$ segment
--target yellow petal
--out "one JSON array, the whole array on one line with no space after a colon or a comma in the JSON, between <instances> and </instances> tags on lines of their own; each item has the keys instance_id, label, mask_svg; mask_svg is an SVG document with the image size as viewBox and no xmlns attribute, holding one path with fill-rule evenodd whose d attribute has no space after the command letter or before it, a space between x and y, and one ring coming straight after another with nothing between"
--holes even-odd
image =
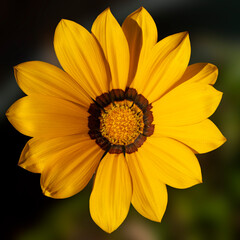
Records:
<instances>
[{"instance_id":1,"label":"yellow petal","mask_svg":"<svg viewBox=\"0 0 240 240\"><path fill-rule=\"evenodd\" d=\"M132 194L132 188L131 181L127 164L124 158L123 154L107 154L101 161L97 171L93 189L90 198L90 211L92 218L98 226L102 228L106 232L110 233L119 227L119 225L123 222L127 215L129 210Z\"/></svg>"},{"instance_id":2,"label":"yellow petal","mask_svg":"<svg viewBox=\"0 0 240 240\"><path fill-rule=\"evenodd\" d=\"M41 173L44 167L52 158L52 156L54 156L62 150L74 145L78 144L80 139L82 139L88 137L88 135L78 134L74 135L55 138L47 139L49 138L33 138L28 141L25 146L21 154L18 165L29 171L36 173Z\"/></svg>"},{"instance_id":3,"label":"yellow petal","mask_svg":"<svg viewBox=\"0 0 240 240\"><path fill-rule=\"evenodd\" d=\"M222 93L218 91L209 85L197 83L192 83L188 84L183 84L177 87L168 93L159 100L153 103L153 111L154 119L155 123L160 124L164 126L178 126L189 125L193 124L198 123L206 119L214 113L222 98Z\"/></svg>"},{"instance_id":4,"label":"yellow petal","mask_svg":"<svg viewBox=\"0 0 240 240\"><path fill-rule=\"evenodd\" d=\"M56 54L60 63L65 71L73 77L92 98L94 98L109 90L109 81L110 77L108 72L105 58L101 48L98 43L96 39L84 28L80 25L72 21L66 20L61 20L56 29L54 39L54 46Z\"/></svg>"},{"instance_id":5,"label":"yellow petal","mask_svg":"<svg viewBox=\"0 0 240 240\"><path fill-rule=\"evenodd\" d=\"M141 164L143 169L148 169L150 175L154 176L162 182L175 188L187 188L202 182L201 169L198 161L193 152L188 147L181 143L173 139L169 138L162 138L151 136L145 141L143 146L139 148L137 153L136 153L139 164ZM129 167L131 172L132 175L132 169L133 168Z\"/></svg>"},{"instance_id":6,"label":"yellow petal","mask_svg":"<svg viewBox=\"0 0 240 240\"><path fill-rule=\"evenodd\" d=\"M176 127L172 126L169 127L158 124L155 125L154 134L154 135L159 137L163 136L173 138L187 145L193 149L198 153L205 153L213 150L221 146L226 140L217 127L208 119L196 124Z\"/></svg>"},{"instance_id":7,"label":"yellow petal","mask_svg":"<svg viewBox=\"0 0 240 240\"><path fill-rule=\"evenodd\" d=\"M33 94L31 96L27 96L20 99L13 104L8 110L6 114L8 119L15 128L20 132L26 135L34 137L56 137L88 132L88 116L87 109L81 106L65 100L53 97L41 95Z\"/></svg>"},{"instance_id":8,"label":"yellow petal","mask_svg":"<svg viewBox=\"0 0 240 240\"><path fill-rule=\"evenodd\" d=\"M147 12L145 8L141 7L126 18L122 25L123 30L128 42L130 53L130 59L129 82L129 86L134 78L137 68L141 68L142 65L145 59L147 59L149 53L152 48L156 43L158 34L156 25L151 15Z\"/></svg>"},{"instance_id":9,"label":"yellow petal","mask_svg":"<svg viewBox=\"0 0 240 240\"><path fill-rule=\"evenodd\" d=\"M197 63L189 66L187 68L180 80L174 85L173 84L172 89L177 86L185 82L190 83L203 83L207 84L214 85L217 79L218 75L218 69L215 65L208 63Z\"/></svg>"},{"instance_id":10,"label":"yellow petal","mask_svg":"<svg viewBox=\"0 0 240 240\"><path fill-rule=\"evenodd\" d=\"M111 87L117 89L121 89L125 90L127 85L129 66L129 49L127 41L121 27L117 21L112 14L109 8L104 11L97 17L92 26L92 32L95 36L101 45L107 60L109 64L112 78Z\"/></svg>"},{"instance_id":11,"label":"yellow petal","mask_svg":"<svg viewBox=\"0 0 240 240\"><path fill-rule=\"evenodd\" d=\"M144 156L144 158L137 152L130 154L125 154L128 161L129 169L131 174L133 186L133 190L132 203L135 209L142 215L150 220L160 222L163 216L166 209L168 197L167 199L167 192L166 185L161 182L158 177L160 173L156 174L156 171L152 171L151 167L148 163L149 159Z\"/></svg>"},{"instance_id":12,"label":"yellow petal","mask_svg":"<svg viewBox=\"0 0 240 240\"><path fill-rule=\"evenodd\" d=\"M27 170L34 173L41 173L41 172L43 169L45 161L41 161L43 160L39 157L34 157L39 154L38 153L35 149L40 145L42 141L39 139L32 138L26 143L24 148L23 149L19 160L18 165ZM46 151L49 148L45 148ZM40 153L39 153L40 155L42 154Z\"/></svg>"},{"instance_id":13,"label":"yellow petal","mask_svg":"<svg viewBox=\"0 0 240 240\"><path fill-rule=\"evenodd\" d=\"M147 98L150 103L157 100L165 93L181 78L187 67L190 57L190 43L189 36L187 32L183 32L169 36L165 38L159 42L152 48L148 58L145 63L137 73L131 87L135 88L140 93Z\"/></svg>"},{"instance_id":14,"label":"yellow petal","mask_svg":"<svg viewBox=\"0 0 240 240\"><path fill-rule=\"evenodd\" d=\"M104 152L97 144L86 135L80 137L78 136L72 136L75 140L73 144L63 149L60 149L53 154L48 154L48 159L45 163L42 173L41 178L41 185L43 193L47 196L54 198L66 198L74 195L81 191L88 183L92 177L95 171Z\"/></svg>"},{"instance_id":15,"label":"yellow petal","mask_svg":"<svg viewBox=\"0 0 240 240\"><path fill-rule=\"evenodd\" d=\"M14 71L17 82L20 87L27 95L34 94L40 94L52 96L62 98L71 101L76 102L87 107L89 107L91 100L90 96L88 96L81 86L69 75L65 72L57 67L47 63L38 61L32 61L30 62L26 62L18 65L14 67Z\"/></svg>"}]
</instances>

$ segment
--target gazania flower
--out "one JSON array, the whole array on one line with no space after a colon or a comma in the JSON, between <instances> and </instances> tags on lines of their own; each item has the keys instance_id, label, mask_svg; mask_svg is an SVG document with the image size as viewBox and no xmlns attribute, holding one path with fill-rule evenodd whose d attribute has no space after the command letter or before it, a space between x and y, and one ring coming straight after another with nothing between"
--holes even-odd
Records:
<instances>
[{"instance_id":1,"label":"gazania flower","mask_svg":"<svg viewBox=\"0 0 240 240\"><path fill-rule=\"evenodd\" d=\"M201 170L195 153L204 153L217 148L224 143L225 139L218 129L208 118L215 112L223 94L212 87L217 78L218 70L213 64L199 63L188 66L190 57L190 44L188 32L184 32L168 36L157 43L157 28L152 18L143 7L128 16L121 27L108 9L99 15L93 24L91 33L77 23L63 19L57 26L54 39L54 45L57 57L64 71L47 63L36 61L23 63L15 67L15 75L18 85L27 95L13 104L7 112L8 119L18 131L31 137L22 152L19 163L20 166L32 172L41 173L41 187L45 195L54 198L66 198L74 195L81 191L95 174L93 189L90 198L90 212L94 221L106 232L113 232L126 218L131 203L137 211L145 217L154 221L160 222L166 209L167 201L167 185L177 188L187 188L202 182Z\"/></svg>"}]
</instances>

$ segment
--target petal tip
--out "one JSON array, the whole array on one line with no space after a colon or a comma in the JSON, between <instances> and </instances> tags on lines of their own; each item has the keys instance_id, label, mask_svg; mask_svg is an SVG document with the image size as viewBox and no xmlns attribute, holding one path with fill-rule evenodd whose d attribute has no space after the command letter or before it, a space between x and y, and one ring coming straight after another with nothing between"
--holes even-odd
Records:
<instances>
[{"instance_id":1,"label":"petal tip","mask_svg":"<svg viewBox=\"0 0 240 240\"><path fill-rule=\"evenodd\" d=\"M218 92L216 94L219 98L221 100L223 96L223 92L216 90Z\"/></svg>"},{"instance_id":2,"label":"petal tip","mask_svg":"<svg viewBox=\"0 0 240 240\"><path fill-rule=\"evenodd\" d=\"M189 31L185 31L183 32L184 36L183 39L188 39L188 41L190 37L189 36Z\"/></svg>"},{"instance_id":3,"label":"petal tip","mask_svg":"<svg viewBox=\"0 0 240 240\"><path fill-rule=\"evenodd\" d=\"M132 14L136 13L134 14L139 13L147 13L149 12L145 9L147 8L145 8L143 6L139 7L136 11L135 10ZM130 15L131 15L131 14L130 14Z\"/></svg>"},{"instance_id":4,"label":"petal tip","mask_svg":"<svg viewBox=\"0 0 240 240\"><path fill-rule=\"evenodd\" d=\"M227 138L222 135L222 137L219 142L219 146L218 144L217 148L223 145L227 140Z\"/></svg>"},{"instance_id":5,"label":"petal tip","mask_svg":"<svg viewBox=\"0 0 240 240\"><path fill-rule=\"evenodd\" d=\"M67 28L69 23L74 23L76 22L66 19L61 19L58 24L56 29L59 27L65 28L66 26Z\"/></svg>"},{"instance_id":6,"label":"petal tip","mask_svg":"<svg viewBox=\"0 0 240 240\"><path fill-rule=\"evenodd\" d=\"M112 13L110 7L108 7L100 14L112 15Z\"/></svg>"},{"instance_id":7,"label":"petal tip","mask_svg":"<svg viewBox=\"0 0 240 240\"><path fill-rule=\"evenodd\" d=\"M218 67L215 65L211 63L206 63L205 62L206 66L208 66L215 70L216 71L218 71Z\"/></svg>"},{"instance_id":8,"label":"petal tip","mask_svg":"<svg viewBox=\"0 0 240 240\"><path fill-rule=\"evenodd\" d=\"M12 122L10 120L13 114L13 105L16 103L13 103L7 110L5 113L5 115L10 122Z\"/></svg>"},{"instance_id":9,"label":"petal tip","mask_svg":"<svg viewBox=\"0 0 240 240\"><path fill-rule=\"evenodd\" d=\"M19 160L18 164L16 164L20 167L24 168L25 170L23 162L21 161L23 160Z\"/></svg>"},{"instance_id":10,"label":"petal tip","mask_svg":"<svg viewBox=\"0 0 240 240\"><path fill-rule=\"evenodd\" d=\"M27 165L26 167L25 160L23 163L22 161L20 162L19 160L18 165L18 166L28 171L33 172L33 171L28 170Z\"/></svg>"},{"instance_id":11,"label":"petal tip","mask_svg":"<svg viewBox=\"0 0 240 240\"><path fill-rule=\"evenodd\" d=\"M64 23L63 22L71 21L67 19L61 19L59 23L62 23L60 22Z\"/></svg>"},{"instance_id":12,"label":"petal tip","mask_svg":"<svg viewBox=\"0 0 240 240\"><path fill-rule=\"evenodd\" d=\"M178 33L181 37L181 42L186 41L186 40L189 41L190 40L189 37L189 32L188 31L184 31L179 33Z\"/></svg>"},{"instance_id":13,"label":"petal tip","mask_svg":"<svg viewBox=\"0 0 240 240\"><path fill-rule=\"evenodd\" d=\"M213 75L215 77L212 77L212 81L208 84L213 85L214 85L217 79L219 72L218 67L213 64L209 63L207 63L205 67L206 69L210 69L209 70Z\"/></svg>"},{"instance_id":14,"label":"petal tip","mask_svg":"<svg viewBox=\"0 0 240 240\"><path fill-rule=\"evenodd\" d=\"M99 223L96 224L104 231L109 234L110 234L116 230L119 226L120 225L115 226L111 225L104 226L99 224Z\"/></svg>"},{"instance_id":15,"label":"petal tip","mask_svg":"<svg viewBox=\"0 0 240 240\"><path fill-rule=\"evenodd\" d=\"M96 214L95 215L92 205L93 207L92 198L92 194L91 194L89 202L89 209L92 220L104 231L109 234L116 230L119 226L121 223L116 226L113 225L113 223L106 223L104 220L104 218L101 218L101 219L95 216Z\"/></svg>"},{"instance_id":16,"label":"petal tip","mask_svg":"<svg viewBox=\"0 0 240 240\"><path fill-rule=\"evenodd\" d=\"M217 103L218 101L217 107L219 105L221 101L223 96L223 92L220 91L216 89L212 86L211 86L211 90L209 90L213 92L212 93L216 100ZM209 86L210 88L210 85L208 85Z\"/></svg>"},{"instance_id":17,"label":"petal tip","mask_svg":"<svg viewBox=\"0 0 240 240\"><path fill-rule=\"evenodd\" d=\"M106 233L110 234L117 229L108 228L107 229L103 229Z\"/></svg>"},{"instance_id":18,"label":"petal tip","mask_svg":"<svg viewBox=\"0 0 240 240\"><path fill-rule=\"evenodd\" d=\"M169 36L181 36L182 38L183 39L187 37L188 35L189 37L189 31L184 31L176 33L172 35Z\"/></svg>"},{"instance_id":19,"label":"petal tip","mask_svg":"<svg viewBox=\"0 0 240 240\"><path fill-rule=\"evenodd\" d=\"M19 66L20 64L13 66L14 71L19 69Z\"/></svg>"},{"instance_id":20,"label":"petal tip","mask_svg":"<svg viewBox=\"0 0 240 240\"><path fill-rule=\"evenodd\" d=\"M164 210L164 211L161 212L159 216L159 214L155 214L154 218L153 219L149 219L155 222L161 223L162 220L165 212L166 210L166 206Z\"/></svg>"},{"instance_id":21,"label":"petal tip","mask_svg":"<svg viewBox=\"0 0 240 240\"><path fill-rule=\"evenodd\" d=\"M148 17L152 18L149 12L142 6L135 11L128 16L132 16L135 15L136 19L140 17L141 19L141 17L145 18Z\"/></svg>"},{"instance_id":22,"label":"petal tip","mask_svg":"<svg viewBox=\"0 0 240 240\"><path fill-rule=\"evenodd\" d=\"M10 112L8 108L7 111L6 110L5 114L8 119L9 115L9 111Z\"/></svg>"},{"instance_id":23,"label":"petal tip","mask_svg":"<svg viewBox=\"0 0 240 240\"><path fill-rule=\"evenodd\" d=\"M200 171L198 175L195 180L196 180L196 184L195 185L203 183L202 175L201 170L200 168Z\"/></svg>"},{"instance_id":24,"label":"petal tip","mask_svg":"<svg viewBox=\"0 0 240 240\"><path fill-rule=\"evenodd\" d=\"M50 197L52 197L51 193L45 189L42 188L42 192L45 196Z\"/></svg>"},{"instance_id":25,"label":"petal tip","mask_svg":"<svg viewBox=\"0 0 240 240\"><path fill-rule=\"evenodd\" d=\"M42 183L42 178L41 181L41 185L42 193L46 196L52 198L58 198L54 196L56 192L53 192L49 191L49 190L48 186L44 186L43 181Z\"/></svg>"},{"instance_id":26,"label":"petal tip","mask_svg":"<svg viewBox=\"0 0 240 240\"><path fill-rule=\"evenodd\" d=\"M137 10L140 12L147 12L147 10L142 6Z\"/></svg>"},{"instance_id":27,"label":"petal tip","mask_svg":"<svg viewBox=\"0 0 240 240\"><path fill-rule=\"evenodd\" d=\"M15 79L17 83L19 82L18 78L20 69L19 70L20 66L19 65L21 64L17 65L13 67L14 75Z\"/></svg>"},{"instance_id":28,"label":"petal tip","mask_svg":"<svg viewBox=\"0 0 240 240\"><path fill-rule=\"evenodd\" d=\"M66 19L62 19L60 20L58 25L63 26L64 26L69 22L71 21Z\"/></svg>"}]
</instances>

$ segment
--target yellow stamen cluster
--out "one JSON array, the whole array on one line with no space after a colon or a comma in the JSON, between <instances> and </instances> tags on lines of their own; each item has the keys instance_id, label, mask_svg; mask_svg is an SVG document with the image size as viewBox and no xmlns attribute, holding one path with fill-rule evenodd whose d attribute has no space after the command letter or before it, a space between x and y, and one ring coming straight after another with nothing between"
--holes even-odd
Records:
<instances>
[{"instance_id":1,"label":"yellow stamen cluster","mask_svg":"<svg viewBox=\"0 0 240 240\"><path fill-rule=\"evenodd\" d=\"M100 130L103 136L109 140L112 144L119 145L127 145L133 143L136 138L137 138L139 134L143 133L144 124L143 119L143 114L141 110L135 105L130 102L125 100L125 101L115 103L110 105L102 111L100 118Z\"/></svg>"}]
</instances>

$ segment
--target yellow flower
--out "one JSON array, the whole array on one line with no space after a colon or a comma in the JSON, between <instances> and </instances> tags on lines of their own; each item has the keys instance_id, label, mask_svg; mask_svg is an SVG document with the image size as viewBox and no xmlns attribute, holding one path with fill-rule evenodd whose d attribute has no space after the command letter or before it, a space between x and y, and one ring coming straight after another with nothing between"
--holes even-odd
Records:
<instances>
[{"instance_id":1,"label":"yellow flower","mask_svg":"<svg viewBox=\"0 0 240 240\"><path fill-rule=\"evenodd\" d=\"M23 150L19 162L20 166L32 172L41 173L41 187L45 195L54 198L67 198L81 191L95 174L94 184L90 199L90 212L93 219L102 229L109 233L115 230L126 218L131 203L137 211L145 217L154 221L160 222L165 211L167 203L167 185L177 188L187 188L202 182L201 170L195 154L207 152L217 148L224 143L225 139L218 129L208 118L216 110L223 94L212 87L217 78L218 70L214 65L207 63L199 63L188 66L190 57L190 44L188 32L184 32L168 36L157 43L157 28L152 18L143 7L128 16L121 27L108 9L101 13L94 22L90 34L86 29L74 22L67 20L61 20L56 29L54 40L55 52L64 71L50 64L38 61L22 63L15 67L15 75L18 85L27 95L16 102L8 109L7 116L12 125L20 132L31 137Z\"/></svg>"}]
</instances>

